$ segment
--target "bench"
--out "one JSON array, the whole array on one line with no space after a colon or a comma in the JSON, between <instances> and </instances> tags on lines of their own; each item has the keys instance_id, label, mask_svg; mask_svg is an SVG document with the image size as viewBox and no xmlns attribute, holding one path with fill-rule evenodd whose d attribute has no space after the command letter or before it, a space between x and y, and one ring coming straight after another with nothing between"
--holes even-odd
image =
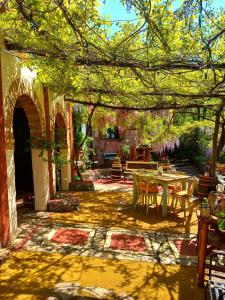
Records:
<instances>
[{"instance_id":1,"label":"bench","mask_svg":"<svg viewBox=\"0 0 225 300\"><path fill-rule=\"evenodd\" d=\"M124 180L125 181L126 176L128 176L132 174L132 171L143 169L148 170L157 170L158 168L158 162L150 161L151 162L135 161L126 161L126 163L125 168L123 172Z\"/></svg>"},{"instance_id":2,"label":"bench","mask_svg":"<svg viewBox=\"0 0 225 300\"><path fill-rule=\"evenodd\" d=\"M109 162L113 162L111 161L115 160L113 159L119 155L116 153L104 153L103 155L104 159L104 163L105 165L107 161L107 164Z\"/></svg>"}]
</instances>

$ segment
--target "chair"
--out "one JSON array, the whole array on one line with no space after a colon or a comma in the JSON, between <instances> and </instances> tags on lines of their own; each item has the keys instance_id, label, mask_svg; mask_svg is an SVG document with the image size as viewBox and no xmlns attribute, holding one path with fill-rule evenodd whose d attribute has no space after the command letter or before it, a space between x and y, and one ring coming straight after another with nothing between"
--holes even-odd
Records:
<instances>
[{"instance_id":1,"label":"chair","mask_svg":"<svg viewBox=\"0 0 225 300\"><path fill-rule=\"evenodd\" d=\"M169 192L176 191L178 192L182 190L182 183L180 182L179 182L172 184L168 185L168 188ZM178 175L188 175L184 172L178 171L169 171L165 173L171 174Z\"/></svg>"},{"instance_id":2,"label":"chair","mask_svg":"<svg viewBox=\"0 0 225 300\"><path fill-rule=\"evenodd\" d=\"M138 203L144 204L142 205L146 206L146 213L148 213L149 207L150 205L154 205L157 206L157 197L159 190L159 189L156 183L152 180L150 176L147 178L144 176L142 176L137 173L136 172L134 177L136 182L135 182L137 190L137 197L138 201L136 203L136 207Z\"/></svg>"},{"instance_id":3,"label":"chair","mask_svg":"<svg viewBox=\"0 0 225 300\"><path fill-rule=\"evenodd\" d=\"M209 292L210 298L210 300L225 300L225 277L224 273L225 269L224 263L225 265L225 251L215 251L210 255L209 274L209 279L205 288L205 299L207 299L207 292ZM213 266L215 269L217 270L213 270Z\"/></svg>"},{"instance_id":4,"label":"chair","mask_svg":"<svg viewBox=\"0 0 225 300\"><path fill-rule=\"evenodd\" d=\"M192 196L197 183L197 179L195 177L188 179L188 186L187 190L177 191L173 191L171 192L172 200L172 208L175 209L179 200L181 208L184 212L184 216L186 219L186 204L187 202L189 208L190 206L190 200Z\"/></svg>"}]
</instances>

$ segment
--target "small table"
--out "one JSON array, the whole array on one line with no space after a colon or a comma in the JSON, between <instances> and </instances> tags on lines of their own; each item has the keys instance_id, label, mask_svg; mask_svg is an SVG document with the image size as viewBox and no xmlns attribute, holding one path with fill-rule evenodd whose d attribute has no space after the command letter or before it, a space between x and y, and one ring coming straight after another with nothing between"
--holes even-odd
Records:
<instances>
[{"instance_id":1,"label":"small table","mask_svg":"<svg viewBox=\"0 0 225 300\"><path fill-rule=\"evenodd\" d=\"M168 174L159 175L153 172L148 172L150 173L144 172L139 172L139 174L147 180L148 178L159 184L163 187L162 202L162 215L163 217L167 217L167 212L168 192L168 185L172 183L179 182L186 182L188 178L192 177L188 175ZM132 204L135 205L137 200L137 196L136 187L134 183L133 199Z\"/></svg>"}]
</instances>

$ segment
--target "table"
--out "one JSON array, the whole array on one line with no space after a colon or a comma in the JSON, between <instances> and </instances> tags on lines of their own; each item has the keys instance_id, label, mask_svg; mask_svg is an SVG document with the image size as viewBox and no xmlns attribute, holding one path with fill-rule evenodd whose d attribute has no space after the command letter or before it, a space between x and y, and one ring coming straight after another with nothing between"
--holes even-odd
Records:
<instances>
[{"instance_id":1,"label":"table","mask_svg":"<svg viewBox=\"0 0 225 300\"><path fill-rule=\"evenodd\" d=\"M167 211L168 193L168 185L172 183L179 182L186 182L188 178L190 178L192 177L188 175L168 174L159 175L153 172L139 172L137 173L143 177L143 178L147 180L150 179L154 181L155 183L159 184L163 187L162 202L162 215L163 217L167 217ZM134 183L133 198L132 204L135 205L137 201L137 193L135 184Z\"/></svg>"}]
</instances>

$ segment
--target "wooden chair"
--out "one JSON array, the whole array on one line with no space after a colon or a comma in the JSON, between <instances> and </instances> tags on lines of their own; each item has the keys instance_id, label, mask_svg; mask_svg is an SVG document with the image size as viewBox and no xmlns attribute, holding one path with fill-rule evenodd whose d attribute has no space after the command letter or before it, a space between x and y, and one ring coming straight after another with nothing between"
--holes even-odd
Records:
<instances>
[{"instance_id":1,"label":"wooden chair","mask_svg":"<svg viewBox=\"0 0 225 300\"><path fill-rule=\"evenodd\" d=\"M135 176L137 191L137 198L138 200L136 205L139 203L144 205L145 207L146 205L146 213L148 213L149 207L149 206L153 205L157 206L157 197L159 190L158 186L152 179L151 181L151 177L147 178L136 173Z\"/></svg>"},{"instance_id":2,"label":"wooden chair","mask_svg":"<svg viewBox=\"0 0 225 300\"><path fill-rule=\"evenodd\" d=\"M207 291L209 291L211 299L222 300L224 296L223 294L220 299L219 293L225 293L225 285L221 286L222 282L224 285L225 264L224 266L225 256L224 248L225 236L225 232L219 230L217 220L215 221L214 216L210 214L210 209L206 204L197 210L198 222L197 247L198 256L197 273L197 281L199 287L204 287L205 279L205 271L207 266L206 261L206 257L210 254L209 275L209 281L206 287L205 294L205 298L207 298ZM212 262L216 260L218 263L216 264ZM215 297L216 293L219 298ZM215 233L212 235L213 231Z\"/></svg>"},{"instance_id":3,"label":"wooden chair","mask_svg":"<svg viewBox=\"0 0 225 300\"><path fill-rule=\"evenodd\" d=\"M172 191L176 191L178 192L182 190L182 183L180 182L179 182L172 184L168 185L168 189L171 194ZM184 172L178 171L169 171L165 173L171 174L178 175L188 175Z\"/></svg>"},{"instance_id":4,"label":"wooden chair","mask_svg":"<svg viewBox=\"0 0 225 300\"><path fill-rule=\"evenodd\" d=\"M179 202L182 210L184 211L184 216L186 219L186 204L187 202L189 209L190 207L190 200L193 194L195 188L197 184L197 180L195 177L188 179L188 186L187 190L183 190L177 191L176 190L171 192L172 202L172 207L174 210L177 206L178 201Z\"/></svg>"},{"instance_id":5,"label":"wooden chair","mask_svg":"<svg viewBox=\"0 0 225 300\"><path fill-rule=\"evenodd\" d=\"M224 300L225 298L225 268L224 264L225 260L225 251L219 251L214 250L210 256L209 273L209 278L207 284L205 288L205 299L207 300L207 295L209 292L210 300ZM218 262L221 258L222 262L218 264ZM213 268L217 269L214 272Z\"/></svg>"}]
</instances>

